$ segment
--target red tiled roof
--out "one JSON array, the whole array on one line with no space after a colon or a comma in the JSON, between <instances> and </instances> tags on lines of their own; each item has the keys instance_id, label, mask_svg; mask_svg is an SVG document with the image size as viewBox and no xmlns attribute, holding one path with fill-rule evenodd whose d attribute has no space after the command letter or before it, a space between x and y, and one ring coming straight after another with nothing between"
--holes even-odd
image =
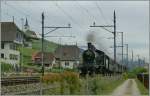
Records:
<instances>
[{"instance_id":1,"label":"red tiled roof","mask_svg":"<svg viewBox=\"0 0 150 96\"><path fill-rule=\"evenodd\" d=\"M1 41L13 41L17 38L16 37L17 32L20 32L24 34L17 26L14 22L1 22Z\"/></svg>"},{"instance_id":2,"label":"red tiled roof","mask_svg":"<svg viewBox=\"0 0 150 96\"><path fill-rule=\"evenodd\" d=\"M60 60L74 60L79 59L79 52L80 52L79 48L75 45L64 45L59 47L58 47L55 52L55 54L56 58L60 58Z\"/></svg>"},{"instance_id":3,"label":"red tiled roof","mask_svg":"<svg viewBox=\"0 0 150 96\"><path fill-rule=\"evenodd\" d=\"M49 52L44 52L44 62L52 62L53 61L55 56L54 55L53 53ZM32 59L34 62L36 58L39 58L39 60L42 56L42 52L35 52L37 53L33 53L32 55ZM41 61L40 60L40 62L41 62Z\"/></svg>"}]
</instances>

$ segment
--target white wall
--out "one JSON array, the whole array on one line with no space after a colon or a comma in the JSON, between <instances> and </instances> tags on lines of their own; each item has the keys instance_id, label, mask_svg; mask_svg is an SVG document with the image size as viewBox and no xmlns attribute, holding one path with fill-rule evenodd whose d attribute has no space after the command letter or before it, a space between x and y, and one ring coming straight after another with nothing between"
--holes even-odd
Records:
<instances>
[{"instance_id":1,"label":"white wall","mask_svg":"<svg viewBox=\"0 0 150 96\"><path fill-rule=\"evenodd\" d=\"M56 65L56 60L54 58L50 66L48 67L52 69L54 65L55 63Z\"/></svg>"},{"instance_id":2,"label":"white wall","mask_svg":"<svg viewBox=\"0 0 150 96\"><path fill-rule=\"evenodd\" d=\"M4 49L1 49L1 53L4 53L4 59L1 58L1 62L3 62L8 63L13 65L21 63L20 62L20 52L19 51L10 49L10 43L5 43L4 45ZM10 59L9 55L12 54L19 56L18 57L18 59L16 60L10 60Z\"/></svg>"},{"instance_id":3,"label":"white wall","mask_svg":"<svg viewBox=\"0 0 150 96\"><path fill-rule=\"evenodd\" d=\"M67 68L72 69L74 68L74 64L79 64L79 61L61 61L61 65L63 68ZM69 62L69 65L67 66L66 67L65 62Z\"/></svg>"}]
</instances>

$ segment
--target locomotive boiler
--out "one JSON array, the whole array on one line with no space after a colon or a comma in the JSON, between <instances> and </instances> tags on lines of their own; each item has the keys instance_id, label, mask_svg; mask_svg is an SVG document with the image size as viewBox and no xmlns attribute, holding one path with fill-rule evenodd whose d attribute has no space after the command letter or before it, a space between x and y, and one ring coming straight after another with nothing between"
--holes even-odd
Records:
<instances>
[{"instance_id":1,"label":"locomotive boiler","mask_svg":"<svg viewBox=\"0 0 150 96\"><path fill-rule=\"evenodd\" d=\"M97 49L96 48L90 41L88 44L88 49L83 52L82 54L82 58L83 62L82 63L79 67L79 69L81 73L81 75L90 74L88 75L97 74L101 74L106 75L104 74L110 75L114 73L114 72L119 73L120 73L124 72L126 68L124 68L126 67L122 65L117 63L115 65L113 60L114 59L112 59L102 51Z\"/></svg>"}]
</instances>

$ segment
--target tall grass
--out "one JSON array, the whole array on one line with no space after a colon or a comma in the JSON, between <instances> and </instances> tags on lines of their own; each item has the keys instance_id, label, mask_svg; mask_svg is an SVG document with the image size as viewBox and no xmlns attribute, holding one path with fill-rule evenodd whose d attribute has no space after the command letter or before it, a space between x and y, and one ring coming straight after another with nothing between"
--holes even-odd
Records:
<instances>
[{"instance_id":1,"label":"tall grass","mask_svg":"<svg viewBox=\"0 0 150 96\"><path fill-rule=\"evenodd\" d=\"M137 79L135 79L136 82L140 92L142 95L148 95L149 93L148 89L146 89L146 87Z\"/></svg>"},{"instance_id":2,"label":"tall grass","mask_svg":"<svg viewBox=\"0 0 150 96\"><path fill-rule=\"evenodd\" d=\"M87 78L90 80L84 80L87 81L85 84L87 85L87 83L88 83L88 89L85 88L87 87L87 86L86 86L82 88L86 89L85 93L82 93L83 94L87 94L86 92L89 91L88 92L88 96L89 95L110 95L114 90L114 89L122 83L124 83L122 82L126 79L120 79L122 78L119 79L115 77L111 77L110 79L110 77L108 78L100 76L98 76L94 77L90 78L92 77Z\"/></svg>"},{"instance_id":3,"label":"tall grass","mask_svg":"<svg viewBox=\"0 0 150 96\"><path fill-rule=\"evenodd\" d=\"M81 86L78 74L74 72L66 71L65 71L61 73L49 73L47 74L42 78L44 83L51 84L55 83L53 82L58 82L60 85L60 92L58 93L63 94L76 94L77 91L80 91L80 86Z\"/></svg>"},{"instance_id":4,"label":"tall grass","mask_svg":"<svg viewBox=\"0 0 150 96\"><path fill-rule=\"evenodd\" d=\"M79 75L77 73L69 71L65 71L61 73L50 73L46 74L43 78L44 83L50 84L54 84L56 81L60 86L60 87L53 90L53 91L55 90L60 93L53 92L58 95L109 95L113 92L115 88L121 84L122 84L125 79L124 80L121 76L120 78L118 77L110 77L96 76L92 77L88 76L88 78L79 78ZM47 95L51 95L54 93L47 93L49 94L45 94Z\"/></svg>"},{"instance_id":5,"label":"tall grass","mask_svg":"<svg viewBox=\"0 0 150 96\"><path fill-rule=\"evenodd\" d=\"M1 72L13 72L14 70L13 66L11 64L7 64L3 62L1 62Z\"/></svg>"}]
</instances>

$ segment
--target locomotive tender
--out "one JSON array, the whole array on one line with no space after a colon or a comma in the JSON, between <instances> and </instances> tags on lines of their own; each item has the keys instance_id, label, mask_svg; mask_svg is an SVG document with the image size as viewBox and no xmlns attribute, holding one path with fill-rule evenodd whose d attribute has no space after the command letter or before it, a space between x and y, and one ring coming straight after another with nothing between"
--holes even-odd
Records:
<instances>
[{"instance_id":1,"label":"locomotive tender","mask_svg":"<svg viewBox=\"0 0 150 96\"><path fill-rule=\"evenodd\" d=\"M94 45L91 45L93 44L89 42L88 45L88 49L83 52L82 57L83 62L82 63L79 67L79 71L80 70L82 75L88 74L87 73L91 75L95 73L96 74L110 75L114 73L121 73L125 71L126 71L126 66L116 63L114 65L114 60L113 60L107 55L106 55L103 51L96 49Z\"/></svg>"}]
</instances>

